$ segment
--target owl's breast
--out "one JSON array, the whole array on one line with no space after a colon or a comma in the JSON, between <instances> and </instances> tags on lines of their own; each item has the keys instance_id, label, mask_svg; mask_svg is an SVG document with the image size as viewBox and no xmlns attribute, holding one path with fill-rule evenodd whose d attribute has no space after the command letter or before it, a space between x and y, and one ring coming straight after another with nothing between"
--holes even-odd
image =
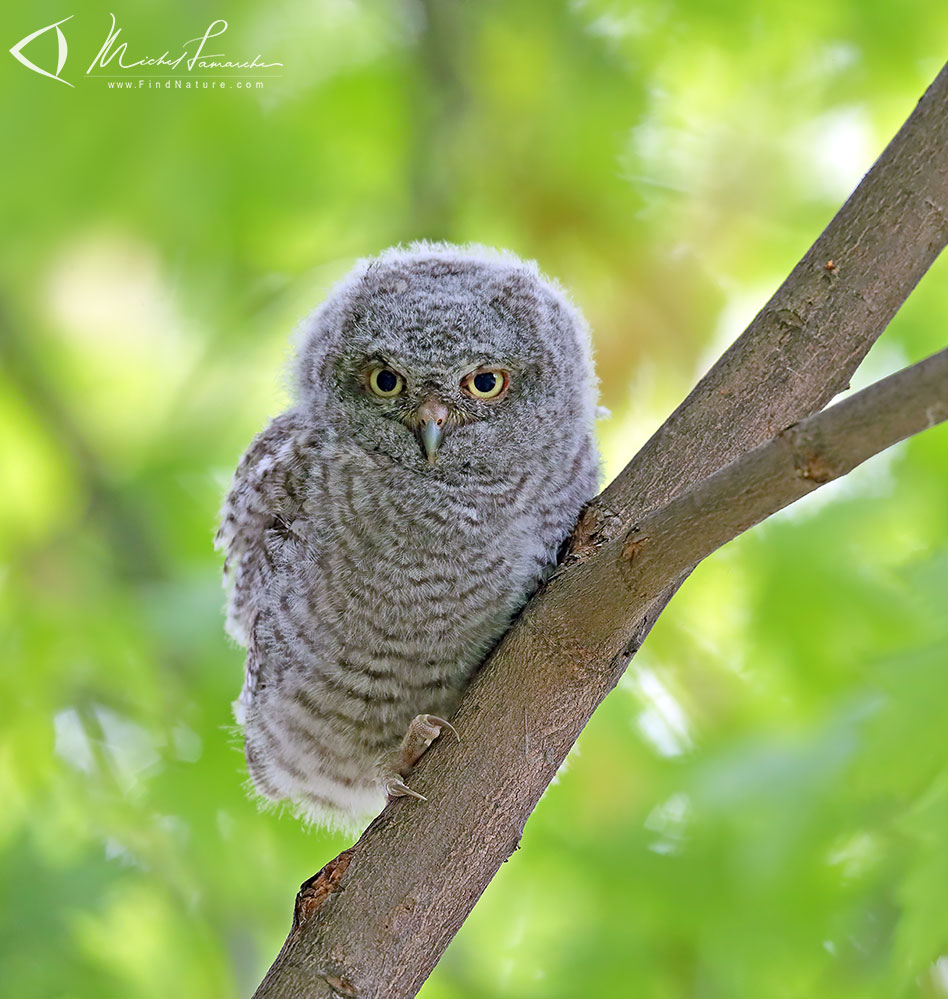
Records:
<instances>
[{"instance_id":1,"label":"owl's breast","mask_svg":"<svg viewBox=\"0 0 948 999\"><path fill-rule=\"evenodd\" d=\"M538 529L520 483L492 484L461 490L444 481L415 474L391 475L391 470L353 460L340 460L320 475L313 475L304 520L294 530L319 541L314 555L286 568L281 604L305 613L314 639L328 659L366 666L390 656L404 666L440 668L452 676L467 675L488 650L532 589L553 553Z\"/></svg>"}]
</instances>

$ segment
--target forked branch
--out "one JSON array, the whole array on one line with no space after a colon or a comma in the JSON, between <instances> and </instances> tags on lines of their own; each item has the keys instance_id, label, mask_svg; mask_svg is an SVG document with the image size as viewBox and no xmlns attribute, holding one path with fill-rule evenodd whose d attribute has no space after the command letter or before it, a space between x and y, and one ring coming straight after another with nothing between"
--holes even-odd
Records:
<instances>
[{"instance_id":1,"label":"forked branch","mask_svg":"<svg viewBox=\"0 0 948 999\"><path fill-rule=\"evenodd\" d=\"M467 690L456 719L464 741L434 746L411 777L414 788L429 796L427 804L402 799L387 807L355 844L303 887L290 935L255 996L275 999L345 995L371 999L406 999L416 993L492 877L518 844L524 824L593 711L620 677L680 580L692 565L742 530L890 443L946 417L946 356L943 352L806 421L838 392L948 240L948 71L946 67L844 206L759 315L583 517L568 563L526 608Z\"/></svg>"}]
</instances>

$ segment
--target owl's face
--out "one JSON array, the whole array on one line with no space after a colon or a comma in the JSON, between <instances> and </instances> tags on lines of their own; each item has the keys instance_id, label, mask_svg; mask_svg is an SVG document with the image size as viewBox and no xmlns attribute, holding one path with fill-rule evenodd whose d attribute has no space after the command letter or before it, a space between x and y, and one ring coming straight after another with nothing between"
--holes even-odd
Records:
<instances>
[{"instance_id":1,"label":"owl's face","mask_svg":"<svg viewBox=\"0 0 948 999\"><path fill-rule=\"evenodd\" d=\"M553 460L570 462L562 446L583 437L581 428L591 428L596 398L586 325L561 292L521 260L482 249L422 244L363 262L338 286L308 324L297 367L302 403L319 423L328 422L358 445L423 475L451 479L472 476L490 480L510 477L526 466L543 468L538 450Z\"/></svg>"}]
</instances>

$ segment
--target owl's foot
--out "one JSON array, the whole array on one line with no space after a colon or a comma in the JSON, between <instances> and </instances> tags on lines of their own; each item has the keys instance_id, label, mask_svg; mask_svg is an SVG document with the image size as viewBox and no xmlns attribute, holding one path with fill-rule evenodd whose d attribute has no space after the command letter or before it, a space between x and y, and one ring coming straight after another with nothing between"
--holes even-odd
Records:
<instances>
[{"instance_id":1,"label":"owl's foot","mask_svg":"<svg viewBox=\"0 0 948 999\"><path fill-rule=\"evenodd\" d=\"M441 735L442 729L447 729L460 741L460 737L451 723L439 717L429 714L420 714L411 721L398 749L381 760L379 766L380 782L389 800L396 797L410 796L420 800L427 800L424 796L408 787L404 780L433 741Z\"/></svg>"},{"instance_id":2,"label":"owl's foot","mask_svg":"<svg viewBox=\"0 0 948 999\"><path fill-rule=\"evenodd\" d=\"M440 736L442 729L448 729L460 743L460 737L452 724L444 719L430 714L420 714L412 720L397 752L399 763L398 772L404 776L408 774L433 741Z\"/></svg>"}]
</instances>

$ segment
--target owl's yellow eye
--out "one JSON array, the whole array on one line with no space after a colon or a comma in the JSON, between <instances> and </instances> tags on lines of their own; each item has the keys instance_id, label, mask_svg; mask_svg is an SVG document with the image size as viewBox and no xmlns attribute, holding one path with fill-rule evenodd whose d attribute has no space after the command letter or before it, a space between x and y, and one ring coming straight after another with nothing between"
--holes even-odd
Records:
<instances>
[{"instance_id":1,"label":"owl's yellow eye","mask_svg":"<svg viewBox=\"0 0 948 999\"><path fill-rule=\"evenodd\" d=\"M383 398L391 398L397 396L403 391L405 383L402 376L388 367L381 366L373 368L369 373L368 382L371 391L376 395Z\"/></svg>"},{"instance_id":2,"label":"owl's yellow eye","mask_svg":"<svg viewBox=\"0 0 948 999\"><path fill-rule=\"evenodd\" d=\"M506 371L494 368L482 368L466 376L462 382L462 388L469 396L481 400L497 400L505 394L509 386L510 378Z\"/></svg>"}]
</instances>

